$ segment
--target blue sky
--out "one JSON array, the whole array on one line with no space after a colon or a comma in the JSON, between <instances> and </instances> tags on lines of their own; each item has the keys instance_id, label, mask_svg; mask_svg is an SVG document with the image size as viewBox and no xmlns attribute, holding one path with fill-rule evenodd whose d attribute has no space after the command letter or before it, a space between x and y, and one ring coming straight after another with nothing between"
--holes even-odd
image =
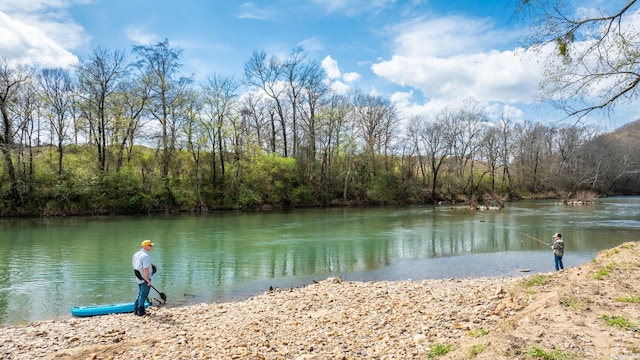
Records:
<instances>
[{"instance_id":1,"label":"blue sky","mask_svg":"<svg viewBox=\"0 0 640 360\"><path fill-rule=\"evenodd\" d=\"M535 102L535 96L542 72L540 61L520 47L519 40L527 28L513 13L513 0L493 1L395 0L260 0L250 2L225 0L0 0L0 55L14 61L42 66L68 66L90 52L93 46L130 51L134 45L151 44L168 39L171 45L183 50L184 73L202 81L215 73L242 78L243 66L254 50L264 50L267 54L285 56L294 46L302 46L310 57L321 62L335 88L345 90L356 87L366 92L391 99L404 116L433 114L445 107L459 107L465 99L472 98L480 103L492 118L504 114L515 120L560 121L563 115ZM609 128L640 119L638 103L622 106L616 111L614 120L592 119ZM583 6L619 3L623 0L581 0Z\"/></svg>"}]
</instances>

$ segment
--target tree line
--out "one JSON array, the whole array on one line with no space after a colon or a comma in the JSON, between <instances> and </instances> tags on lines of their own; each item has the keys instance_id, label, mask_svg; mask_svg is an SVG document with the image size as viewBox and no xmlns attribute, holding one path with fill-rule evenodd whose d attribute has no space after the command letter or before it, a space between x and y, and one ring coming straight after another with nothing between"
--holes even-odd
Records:
<instances>
[{"instance_id":1,"label":"tree line","mask_svg":"<svg viewBox=\"0 0 640 360\"><path fill-rule=\"evenodd\" d=\"M427 116L403 118L390 100L357 90L339 94L328 85L323 68L298 47L285 56L270 56L263 51L255 51L245 63L243 79L216 74L199 83L181 73L183 53L166 40L153 45L133 47L131 53L97 47L73 68L36 68L14 64L4 58L0 63L0 150L3 156L0 171L0 214L7 216L191 211L204 212L216 209L260 209L279 207L415 203L450 201L488 202L507 198L565 196L586 190L604 194L630 194L639 190L640 149L637 123L613 134L600 134L597 129L581 126L546 125L540 122L491 119L473 98L458 108L449 108Z\"/></svg>"}]
</instances>

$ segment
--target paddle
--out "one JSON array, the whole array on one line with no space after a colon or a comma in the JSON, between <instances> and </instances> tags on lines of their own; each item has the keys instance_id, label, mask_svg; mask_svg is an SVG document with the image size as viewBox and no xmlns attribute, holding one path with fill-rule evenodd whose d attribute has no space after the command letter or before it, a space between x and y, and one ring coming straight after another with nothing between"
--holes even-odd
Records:
<instances>
[{"instance_id":1,"label":"paddle","mask_svg":"<svg viewBox=\"0 0 640 360\"><path fill-rule=\"evenodd\" d=\"M152 285L151 286L160 296L162 300L166 302L166 295L158 290ZM139 270L135 269L134 268L134 272L137 278L144 281L144 279L142 276L142 275Z\"/></svg>"},{"instance_id":2,"label":"paddle","mask_svg":"<svg viewBox=\"0 0 640 360\"><path fill-rule=\"evenodd\" d=\"M527 237L542 243L548 246L550 246L552 245L548 243L534 237L527 234L521 233L519 233L519 234Z\"/></svg>"}]
</instances>

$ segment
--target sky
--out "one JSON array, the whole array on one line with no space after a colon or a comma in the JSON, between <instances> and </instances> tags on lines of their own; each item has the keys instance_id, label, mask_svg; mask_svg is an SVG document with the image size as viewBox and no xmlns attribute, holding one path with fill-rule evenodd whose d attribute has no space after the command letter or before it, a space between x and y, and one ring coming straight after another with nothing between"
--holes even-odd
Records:
<instances>
[{"instance_id":1,"label":"sky","mask_svg":"<svg viewBox=\"0 0 640 360\"><path fill-rule=\"evenodd\" d=\"M514 0L457 1L453 0L260 0L250 1L214 0L0 0L0 56L16 62L43 67L69 67L97 47L127 51L132 60L131 48L137 45L150 45L167 39L172 46L182 50L183 72L200 82L215 74L243 78L243 65L257 49L284 58L294 47L303 46L308 57L321 63L333 87L340 92L356 88L366 93L390 99L403 117L432 116L444 108L459 108L470 98L480 104L491 119L505 116L512 120L551 122L575 121L535 100L542 74L542 63L523 48L520 41L528 29L522 19L514 15ZM610 119L584 118L609 130L640 118L640 107L636 102L619 107ZM624 0L583 0L582 5L616 2Z\"/></svg>"}]
</instances>

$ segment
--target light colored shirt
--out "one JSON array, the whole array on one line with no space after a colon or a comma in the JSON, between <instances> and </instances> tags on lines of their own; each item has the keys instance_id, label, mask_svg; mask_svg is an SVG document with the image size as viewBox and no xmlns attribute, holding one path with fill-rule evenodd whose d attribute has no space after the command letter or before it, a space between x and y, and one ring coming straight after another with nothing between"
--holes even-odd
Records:
<instances>
[{"instance_id":1,"label":"light colored shirt","mask_svg":"<svg viewBox=\"0 0 640 360\"><path fill-rule=\"evenodd\" d=\"M132 265L134 270L138 270L142 275L143 279L145 276L144 269L148 269L149 280L151 280L152 272L151 258L149 253L146 249L141 249L133 255L132 260ZM137 284L145 283L145 281L141 280L136 277Z\"/></svg>"}]
</instances>

